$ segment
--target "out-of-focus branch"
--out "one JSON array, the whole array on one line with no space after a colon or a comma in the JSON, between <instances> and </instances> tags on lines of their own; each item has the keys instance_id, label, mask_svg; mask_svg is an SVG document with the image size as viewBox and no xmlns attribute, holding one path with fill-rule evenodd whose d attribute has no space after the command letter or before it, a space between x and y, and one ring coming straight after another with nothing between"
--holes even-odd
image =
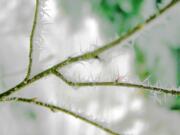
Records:
<instances>
[{"instance_id":1,"label":"out-of-focus branch","mask_svg":"<svg viewBox=\"0 0 180 135\"><path fill-rule=\"evenodd\" d=\"M29 60L27 72L26 74L25 81L29 79L31 73L32 65L33 57L32 59L33 49L34 39L35 33L37 22L38 14L39 4L39 0L36 0L34 16L33 21L32 29L30 34L30 38L29 51Z\"/></svg>"},{"instance_id":2,"label":"out-of-focus branch","mask_svg":"<svg viewBox=\"0 0 180 135\"><path fill-rule=\"evenodd\" d=\"M59 72L55 70L54 72L53 70L53 74L55 75L66 83L71 86L80 87L85 87L90 86L88 87L99 86L117 86L130 88L134 88L145 89L157 92L160 92L168 94L176 95L180 95L180 91L177 90L164 88L151 86L141 84L133 83L120 82L116 81L108 82L73 82L69 80L68 80Z\"/></svg>"},{"instance_id":3,"label":"out-of-focus branch","mask_svg":"<svg viewBox=\"0 0 180 135\"><path fill-rule=\"evenodd\" d=\"M61 107L51 104L40 101L39 101L35 98L29 98L15 97L11 97L9 98L5 98L1 100L0 101L2 102L6 102L8 101L19 102L17 103L21 102L25 103L32 104L46 108L52 111L53 112L58 112L56 111L62 112L66 114L70 115L85 122L102 130L109 134L116 135L123 135L121 134L116 132L109 128L108 128L101 124L97 124L99 123L94 121L95 120L90 120L90 119L75 112L69 110L62 107Z\"/></svg>"}]
</instances>

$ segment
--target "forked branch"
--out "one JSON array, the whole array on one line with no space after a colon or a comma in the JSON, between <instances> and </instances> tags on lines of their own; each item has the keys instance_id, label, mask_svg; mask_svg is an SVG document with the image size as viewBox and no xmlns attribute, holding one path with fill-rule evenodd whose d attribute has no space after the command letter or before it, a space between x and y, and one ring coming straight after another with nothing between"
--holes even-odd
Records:
<instances>
[{"instance_id":1,"label":"forked branch","mask_svg":"<svg viewBox=\"0 0 180 135\"><path fill-rule=\"evenodd\" d=\"M49 75L54 74L71 86L80 86L78 87L87 86L119 86L135 88L140 88L167 93L175 95L180 95L180 91L178 91L171 89L167 89L150 86L147 86L139 84L126 83L114 81L115 82L73 82L66 79L61 73L57 72L57 70L64 67L68 65L79 61L92 59L98 57L99 54L103 53L103 52L112 48L127 40L131 39L132 36L137 33L141 31L148 25L158 18L167 11L171 8L175 6L180 0L172 0L168 5L161 9L158 13L153 15L143 23L138 25L133 29L128 32L124 35L113 41L102 46L102 47L98 48L93 51L85 53L79 56L68 58L65 60L38 74L31 78L30 77L31 72L32 68L32 63L33 43L37 21L39 4L39 0L36 0L36 3L34 16L32 30L30 36L30 44L29 57L29 61L27 73L25 79L21 82L15 86L4 92L0 94L0 101L14 101L21 102L30 103L47 108L51 110L60 111L80 119L81 120L86 122L114 135L120 135L110 129L98 124L99 123L90 120L75 113L60 107L54 105L41 102L34 99L21 98L17 97L6 98L14 93L19 91L23 88L31 84L36 81L41 79Z\"/></svg>"},{"instance_id":2,"label":"forked branch","mask_svg":"<svg viewBox=\"0 0 180 135\"><path fill-rule=\"evenodd\" d=\"M0 94L0 99L4 98L16 92L21 90L22 88L27 86L34 82L47 76L51 74L55 71L53 70L57 70L66 66L73 63L84 60L88 60L94 58L101 53L117 45L130 38L136 33L143 29L144 27L152 22L163 14L167 11L175 6L180 0L172 0L169 4L160 10L158 14L155 14L150 17L145 23L137 25L135 28L123 36L109 43L108 43L101 47L91 52L88 52L76 57L68 58L65 60L40 73L36 75L30 79L25 80L18 84L14 87ZM153 89L158 90L162 92L170 93L174 95L179 95L179 91L173 90L168 91L166 90L161 90L164 88L159 88L157 89L153 87L143 87L146 89ZM131 85L129 86L138 88L137 87L136 85ZM38 7L37 5L36 7ZM119 86L118 84L117 86Z\"/></svg>"},{"instance_id":3,"label":"forked branch","mask_svg":"<svg viewBox=\"0 0 180 135\"><path fill-rule=\"evenodd\" d=\"M54 72L53 70L53 74L55 75L62 80L67 84L71 86L79 87L83 87L90 86L88 87L99 86L118 86L122 87L133 88L146 89L156 92L160 92L168 94L176 95L180 95L180 91L172 89L163 88L159 87L150 86L142 84L132 83L120 82L116 81L108 82L73 82L69 80L68 80L59 72L55 70Z\"/></svg>"}]
</instances>

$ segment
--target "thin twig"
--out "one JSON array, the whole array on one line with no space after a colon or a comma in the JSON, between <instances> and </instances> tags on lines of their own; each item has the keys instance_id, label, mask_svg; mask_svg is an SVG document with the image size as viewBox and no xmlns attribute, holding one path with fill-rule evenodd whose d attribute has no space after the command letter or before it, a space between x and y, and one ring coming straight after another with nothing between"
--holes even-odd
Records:
<instances>
[{"instance_id":1,"label":"thin twig","mask_svg":"<svg viewBox=\"0 0 180 135\"><path fill-rule=\"evenodd\" d=\"M54 72L53 70L53 74L55 75L62 80L67 84L71 86L80 87L84 87L89 86L87 87L100 86L116 86L125 87L132 88L147 89L153 91L160 92L168 94L176 95L180 95L180 91L172 89L158 87L150 86L142 84L133 83L119 82L115 81L109 82L73 82L69 80L68 80L59 72L55 70Z\"/></svg>"},{"instance_id":2,"label":"thin twig","mask_svg":"<svg viewBox=\"0 0 180 135\"><path fill-rule=\"evenodd\" d=\"M38 14L39 4L39 0L36 0L34 16L33 21L32 29L30 35L30 42L29 47L30 45L29 52L29 60L27 72L25 79L26 80L28 80L30 76L32 68L32 64L33 58L32 59L33 49L34 39L35 33L37 22Z\"/></svg>"},{"instance_id":3,"label":"thin twig","mask_svg":"<svg viewBox=\"0 0 180 135\"><path fill-rule=\"evenodd\" d=\"M135 35L134 34L139 32L145 28L143 27L145 27L150 24L156 19L158 18L167 11L171 8L175 6L179 1L180 0L172 0L170 3L163 8L158 11L158 13L156 13L148 18L146 21L141 24L139 24L131 30L121 37L118 38L118 39L111 41L113 42L108 43L101 47L97 49L88 55L91 55L90 59L91 58L92 58L109 49L114 47L118 45L124 41L131 38L131 36Z\"/></svg>"},{"instance_id":4,"label":"thin twig","mask_svg":"<svg viewBox=\"0 0 180 135\"><path fill-rule=\"evenodd\" d=\"M59 111L72 116L85 122L90 124L91 125L92 125L106 132L107 133L114 135L119 135L121 134L114 131L113 130L95 122L93 120L89 120L91 119L84 117L86 116L81 116L81 115L75 112L69 110L62 107L57 106L52 104L41 102L43 101L39 101L35 98L30 98L14 97L9 97L11 98L7 98L0 100L0 101L4 102L8 101L21 102L25 103L32 104L46 108L52 111L52 112L56 112Z\"/></svg>"},{"instance_id":5,"label":"thin twig","mask_svg":"<svg viewBox=\"0 0 180 135\"><path fill-rule=\"evenodd\" d=\"M129 38L134 34L137 32L138 32L144 28L143 26L147 25L164 13L169 9L174 7L180 0L173 0L166 6L162 9L160 10L158 14L155 14L148 19L144 24L140 24L134 28L134 29L129 32L124 36L120 37L120 38L109 43L100 48L97 49L91 52L88 52L79 56L75 57L69 58L63 61L40 73L36 75L30 79L26 79L28 80L22 82L18 84L14 87L0 94L0 99L4 98L22 89L22 88L27 86L34 82L51 74L56 70L66 66L67 65L80 61L85 60L91 59L95 57L101 53L117 45L125 40ZM179 95L179 92L175 90L172 90L171 94L178 95ZM154 87L145 87L146 89L150 88L154 89ZM137 87L134 85L130 86L133 87ZM160 87L159 89L161 89Z\"/></svg>"},{"instance_id":6,"label":"thin twig","mask_svg":"<svg viewBox=\"0 0 180 135\"><path fill-rule=\"evenodd\" d=\"M94 58L105 51L110 50L108 49L112 48L129 39L135 34L143 30L146 26L150 24L158 18L167 11L175 6L180 0L172 0L170 3L160 10L159 11L159 12L154 14L147 19L144 23L140 24L139 24L131 30L124 35L114 40L113 41L106 44L101 47L96 49L96 50L89 52L86 53L76 57L71 58L66 60L61 63L60 63L55 66L61 68L61 67L69 64L72 63L82 60L87 60L93 58Z\"/></svg>"}]
</instances>

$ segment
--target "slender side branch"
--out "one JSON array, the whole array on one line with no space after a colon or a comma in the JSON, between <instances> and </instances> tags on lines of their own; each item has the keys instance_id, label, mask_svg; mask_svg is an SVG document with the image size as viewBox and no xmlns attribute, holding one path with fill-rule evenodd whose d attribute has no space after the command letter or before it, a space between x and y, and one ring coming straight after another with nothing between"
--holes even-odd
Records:
<instances>
[{"instance_id":1,"label":"slender side branch","mask_svg":"<svg viewBox=\"0 0 180 135\"><path fill-rule=\"evenodd\" d=\"M26 80L28 80L30 76L32 67L32 63L33 59L32 58L33 48L35 32L37 23L38 14L39 4L39 0L36 0L35 13L34 12L33 24L30 36L29 52L29 60L27 72L25 79Z\"/></svg>"},{"instance_id":2,"label":"slender side branch","mask_svg":"<svg viewBox=\"0 0 180 135\"><path fill-rule=\"evenodd\" d=\"M55 112L59 111L64 113L68 115L70 115L85 122L90 124L91 125L96 127L106 132L107 133L114 135L120 135L120 133L118 133L109 128L106 127L92 120L90 120L90 119L80 115L81 114L76 113L62 107L57 106L52 104L41 102L43 101L39 101L35 98L30 98L14 97L9 97L11 98L7 98L0 100L1 102L12 101L17 102L21 102L25 103L32 104L43 107L49 109L54 112Z\"/></svg>"},{"instance_id":3,"label":"slender side branch","mask_svg":"<svg viewBox=\"0 0 180 135\"><path fill-rule=\"evenodd\" d=\"M96 56L105 51L118 45L124 41L130 39L132 35L133 36L135 33L139 32L144 29L144 27L148 25L153 22L153 21L159 17L171 8L175 6L179 1L180 0L172 0L170 3L163 8L159 10L159 12L149 17L146 21L141 24L139 24L131 30L121 37L120 37L115 40L111 42L106 44L100 48L97 49L90 54L92 55L91 58Z\"/></svg>"},{"instance_id":4,"label":"slender side branch","mask_svg":"<svg viewBox=\"0 0 180 135\"><path fill-rule=\"evenodd\" d=\"M135 88L145 89L153 91L160 92L168 94L176 95L180 95L180 91L179 91L172 89L163 88L151 86L149 86L141 84L132 83L120 82L115 81L109 82L73 82L69 80L68 80L59 72L55 70L54 69L53 74L62 80L67 84L71 86L81 87L85 87L90 86L88 87L99 86L118 86L122 87Z\"/></svg>"},{"instance_id":5,"label":"slender side branch","mask_svg":"<svg viewBox=\"0 0 180 135\"><path fill-rule=\"evenodd\" d=\"M94 58L101 53L117 45L125 40L130 38L131 36L137 32L138 32L144 28L141 26L147 25L164 13L169 9L175 6L180 0L172 0L169 4L162 9L160 10L158 14L155 14L148 19L144 24L140 24L137 26L132 30L125 35L107 44L102 47L95 50L91 52L88 52L79 56L75 57L69 58L63 61L40 73L36 75L30 79L26 79L28 80L22 82L18 84L14 87L0 94L0 99L1 99L10 95L22 89L22 88L27 86L36 81L49 75L56 70L66 66L67 65L74 63L79 61L86 60ZM180 94L175 92L174 95L178 94ZM147 87L146 89L148 89ZM132 86L133 88L133 85Z\"/></svg>"},{"instance_id":6,"label":"slender side branch","mask_svg":"<svg viewBox=\"0 0 180 135\"><path fill-rule=\"evenodd\" d=\"M54 69L61 68L65 66L79 61L91 59L97 57L97 56L105 51L109 50L109 49L121 44L122 42L131 38L131 36L132 36L137 33L144 29L144 27L148 25L165 13L167 11L172 8L179 2L180 2L180 0L172 0L170 3L160 10L159 11L159 12L154 14L150 17L145 22L141 24L139 24L134 28L125 34L126 35L121 36L117 39L113 40L113 41L106 44L101 47L94 50L95 51L88 52L76 57L69 58L58 64L54 66Z\"/></svg>"}]
</instances>

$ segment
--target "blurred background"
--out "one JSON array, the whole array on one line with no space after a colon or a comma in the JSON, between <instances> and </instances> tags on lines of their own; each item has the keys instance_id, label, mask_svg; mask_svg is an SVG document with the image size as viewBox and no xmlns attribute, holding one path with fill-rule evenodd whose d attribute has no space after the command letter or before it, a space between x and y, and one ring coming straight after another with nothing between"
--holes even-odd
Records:
<instances>
[{"instance_id":1,"label":"blurred background","mask_svg":"<svg viewBox=\"0 0 180 135\"><path fill-rule=\"evenodd\" d=\"M157 12L172 0L67 0L41 0L38 22L34 41L33 62L32 76L58 63L67 58L79 55L92 50L120 36L130 30L138 24L143 22L153 14ZM54 76L50 76L34 83L14 95L26 97L36 97L40 100L58 105L82 114L120 133L127 135L180 135L180 130L178 124L180 120L180 97L139 89L120 87L89 87L81 88L69 86ZM61 71L67 78L73 81L112 81L116 80L126 82L139 83L168 88L178 88L180 84L180 15L180 4L177 4L174 8L162 16L149 28L141 32L136 38L124 43L101 54L98 59L94 59L87 61L83 61L64 67ZM12 87L24 79L28 62L29 40L32 24L35 4L35 0L0 0L0 92L3 92ZM48 110L32 105L17 103L0 103L0 135L102 135L106 135L103 131L72 117L60 112L53 113Z\"/></svg>"}]
</instances>

